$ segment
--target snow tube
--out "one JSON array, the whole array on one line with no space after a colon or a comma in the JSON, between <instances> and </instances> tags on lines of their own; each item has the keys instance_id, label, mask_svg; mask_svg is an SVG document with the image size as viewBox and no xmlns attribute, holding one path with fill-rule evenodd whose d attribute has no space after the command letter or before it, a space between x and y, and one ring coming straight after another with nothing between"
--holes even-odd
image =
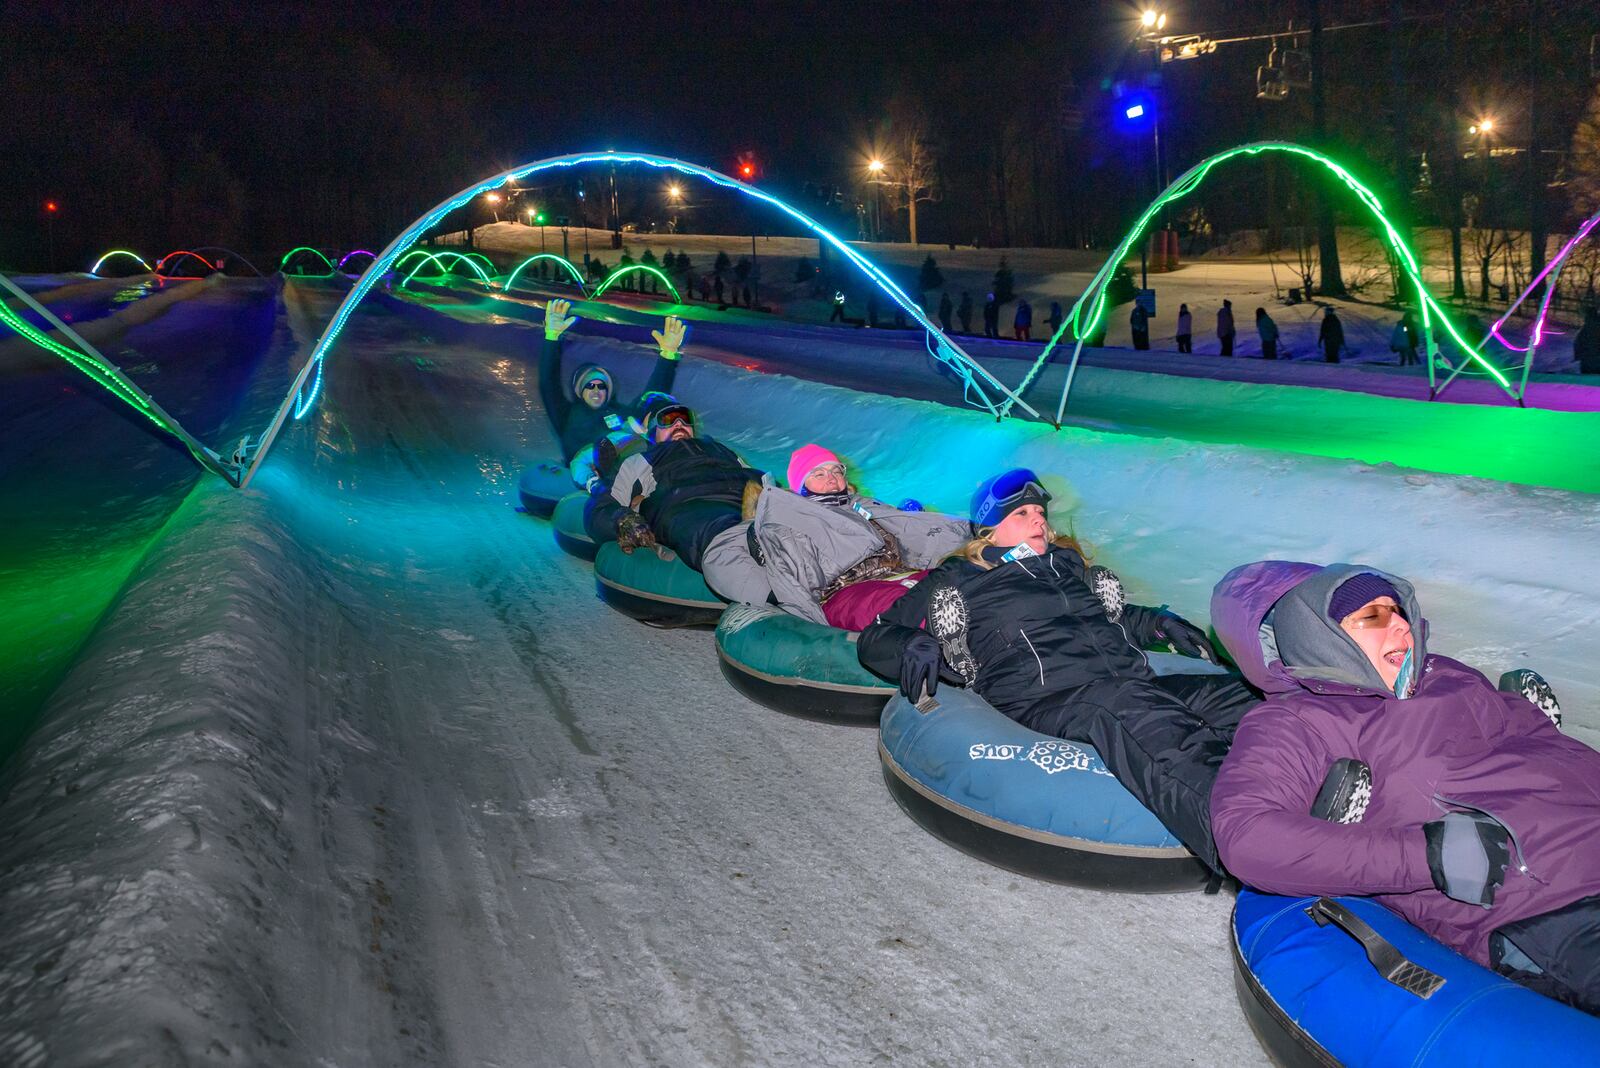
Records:
<instances>
[{"instance_id":1,"label":"snow tube","mask_svg":"<svg viewBox=\"0 0 1600 1068\"><path fill-rule=\"evenodd\" d=\"M1358 940L1335 923L1319 926L1308 912L1320 899L1268 896L1246 888L1239 893L1233 915L1235 982L1242 1007L1263 1046L1279 1065L1442 1066L1593 1063L1600 1046L1600 1019L1519 986L1442 945L1369 898L1343 897L1330 899L1362 921L1410 961L1444 981L1424 997L1380 976ZM1396 974L1421 991L1414 969Z\"/></svg>"},{"instance_id":2,"label":"snow tube","mask_svg":"<svg viewBox=\"0 0 1600 1068\"><path fill-rule=\"evenodd\" d=\"M886 784L903 809L929 832L965 852L1008 869L1057 882L1101 889L1155 893L1202 889L1210 872L1107 770L1092 746L1037 733L1006 717L973 692L945 684L935 696L939 706L924 714L896 692L882 713L879 753ZM1151 652L1149 661L1158 673L1217 673L1223 669L1189 658Z\"/></svg>"},{"instance_id":3,"label":"snow tube","mask_svg":"<svg viewBox=\"0 0 1600 1068\"><path fill-rule=\"evenodd\" d=\"M885 703L897 690L860 666L856 650L857 634L795 617L772 605L732 605L722 614L715 637L721 671L735 689L758 703L781 712L820 721L868 726L877 725Z\"/></svg>"},{"instance_id":4,"label":"snow tube","mask_svg":"<svg viewBox=\"0 0 1600 1068\"><path fill-rule=\"evenodd\" d=\"M647 623L679 626L714 625L727 605L706 586L701 575L687 566L668 549L638 549L626 555L614 541L599 546L594 565L597 594L603 601L627 615Z\"/></svg>"},{"instance_id":5,"label":"snow tube","mask_svg":"<svg viewBox=\"0 0 1600 1068\"><path fill-rule=\"evenodd\" d=\"M519 482L518 492L523 509L529 514L542 518L550 518L559 500L574 490L571 477L566 467L552 462L545 462L537 465L524 472Z\"/></svg>"},{"instance_id":6,"label":"snow tube","mask_svg":"<svg viewBox=\"0 0 1600 1068\"><path fill-rule=\"evenodd\" d=\"M552 517L552 529L557 544L565 551L584 560L594 560L599 546L587 533L585 525L585 512L590 496L582 491L565 494L556 504Z\"/></svg>"}]
</instances>

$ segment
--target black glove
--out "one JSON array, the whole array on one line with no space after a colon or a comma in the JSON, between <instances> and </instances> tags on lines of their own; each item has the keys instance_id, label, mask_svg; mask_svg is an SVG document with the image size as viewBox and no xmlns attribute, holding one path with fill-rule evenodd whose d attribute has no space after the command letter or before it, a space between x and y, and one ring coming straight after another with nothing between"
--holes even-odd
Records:
<instances>
[{"instance_id":1,"label":"black glove","mask_svg":"<svg viewBox=\"0 0 1600 1068\"><path fill-rule=\"evenodd\" d=\"M942 658L939 643L932 635L919 631L906 644L901 655L899 678L899 690L909 701L916 703L922 699L924 688L928 695L933 695L937 689Z\"/></svg>"},{"instance_id":2,"label":"black glove","mask_svg":"<svg viewBox=\"0 0 1600 1068\"><path fill-rule=\"evenodd\" d=\"M1216 663L1216 654L1204 631L1181 617L1169 612L1162 612L1159 618L1155 632L1156 637L1167 642L1181 655L1197 658Z\"/></svg>"},{"instance_id":3,"label":"black glove","mask_svg":"<svg viewBox=\"0 0 1600 1068\"><path fill-rule=\"evenodd\" d=\"M1487 815L1453 811L1441 819L1424 825L1429 870L1435 886L1450 898L1466 903L1490 907L1493 903L1497 887L1503 885L1509 858L1509 832L1497 821Z\"/></svg>"}]
</instances>

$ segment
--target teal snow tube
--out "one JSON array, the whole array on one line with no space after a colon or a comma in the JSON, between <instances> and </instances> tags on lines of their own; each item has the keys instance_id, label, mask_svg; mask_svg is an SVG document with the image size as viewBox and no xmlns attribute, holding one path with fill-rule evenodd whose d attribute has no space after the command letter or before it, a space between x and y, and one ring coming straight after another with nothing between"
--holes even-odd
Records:
<instances>
[{"instance_id":1,"label":"teal snow tube","mask_svg":"<svg viewBox=\"0 0 1600 1068\"><path fill-rule=\"evenodd\" d=\"M1005 868L1052 881L1101 889L1154 893L1201 889L1209 879L1208 869L1109 772L1092 746L1037 733L999 712L974 692L941 684L931 711L923 712L896 693L882 714L879 753L886 785L904 810L930 833L965 852ZM1159 673L1211 673L1222 670L1190 658L1150 653L1151 666Z\"/></svg>"},{"instance_id":2,"label":"teal snow tube","mask_svg":"<svg viewBox=\"0 0 1600 1068\"><path fill-rule=\"evenodd\" d=\"M626 555L614 541L599 546L594 565L597 594L602 601L635 619L656 625L675 626L714 626L727 605L706 586L702 576L683 563L671 550L642 548Z\"/></svg>"},{"instance_id":3,"label":"teal snow tube","mask_svg":"<svg viewBox=\"0 0 1600 1068\"><path fill-rule=\"evenodd\" d=\"M528 514L541 518L549 518L562 497L572 492L574 485L566 467L552 462L543 462L525 471L519 481L518 492L522 507Z\"/></svg>"},{"instance_id":4,"label":"teal snow tube","mask_svg":"<svg viewBox=\"0 0 1600 1068\"><path fill-rule=\"evenodd\" d=\"M896 690L864 669L857 658L856 633L818 624L786 613L773 605L731 605L722 615L715 634L720 669L735 689L758 703L795 716L827 722L867 726L876 726L886 702Z\"/></svg>"},{"instance_id":5,"label":"teal snow tube","mask_svg":"<svg viewBox=\"0 0 1600 1068\"><path fill-rule=\"evenodd\" d=\"M584 560L594 561L599 546L587 533L585 525L585 511L591 496L583 491L565 494L556 504L552 516L552 530L557 544L565 551Z\"/></svg>"}]
</instances>

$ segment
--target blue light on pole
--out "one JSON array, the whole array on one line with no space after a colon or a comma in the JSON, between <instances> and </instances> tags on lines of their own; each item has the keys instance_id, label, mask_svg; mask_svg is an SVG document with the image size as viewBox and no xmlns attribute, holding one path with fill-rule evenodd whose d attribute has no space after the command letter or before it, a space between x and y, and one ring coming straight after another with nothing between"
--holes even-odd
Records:
<instances>
[{"instance_id":1,"label":"blue light on pole","mask_svg":"<svg viewBox=\"0 0 1600 1068\"><path fill-rule=\"evenodd\" d=\"M1143 117L1145 113L1145 106L1141 103L1135 103L1126 107L1124 113L1125 117L1130 121L1139 119Z\"/></svg>"}]
</instances>

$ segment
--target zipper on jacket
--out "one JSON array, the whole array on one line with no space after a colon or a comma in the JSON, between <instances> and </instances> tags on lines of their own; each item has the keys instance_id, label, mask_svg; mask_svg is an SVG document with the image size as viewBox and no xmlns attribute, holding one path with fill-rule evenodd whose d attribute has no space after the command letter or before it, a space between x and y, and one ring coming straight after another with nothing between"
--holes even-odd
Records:
<instances>
[{"instance_id":1,"label":"zipper on jacket","mask_svg":"<svg viewBox=\"0 0 1600 1068\"><path fill-rule=\"evenodd\" d=\"M1526 856L1515 830L1508 824L1493 813L1479 806L1445 797L1435 791L1432 799L1444 806L1452 806L1458 809L1464 809L1486 815L1505 828L1515 851L1517 870L1542 885L1549 885L1531 871L1526 861Z\"/></svg>"},{"instance_id":2,"label":"zipper on jacket","mask_svg":"<svg viewBox=\"0 0 1600 1068\"><path fill-rule=\"evenodd\" d=\"M1045 675L1042 662L1025 631L1019 628L1019 632L1024 639L1035 658L1039 671L1039 682L1042 687L1045 681Z\"/></svg>"}]
</instances>

